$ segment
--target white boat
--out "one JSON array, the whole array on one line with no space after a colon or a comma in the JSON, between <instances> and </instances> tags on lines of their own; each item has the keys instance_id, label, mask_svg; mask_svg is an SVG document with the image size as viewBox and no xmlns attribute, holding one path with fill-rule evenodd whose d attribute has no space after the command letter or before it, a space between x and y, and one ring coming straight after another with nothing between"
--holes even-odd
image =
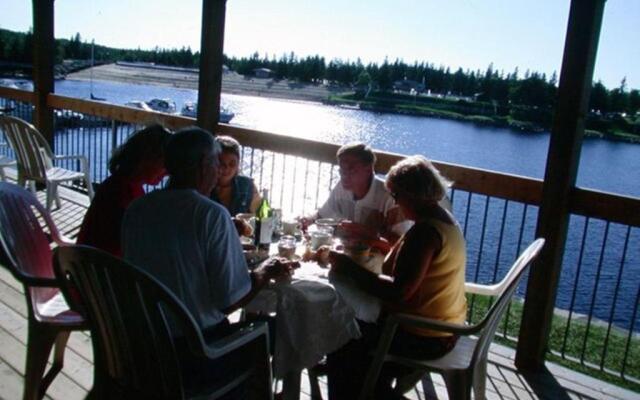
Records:
<instances>
[{"instance_id":1,"label":"white boat","mask_svg":"<svg viewBox=\"0 0 640 400\"><path fill-rule=\"evenodd\" d=\"M197 118L197 102L186 102L183 107L181 111L181 115L193 118ZM224 123L229 123L232 118L234 117L234 113L228 110L221 106L220 111L219 122Z\"/></svg>"},{"instance_id":2,"label":"white boat","mask_svg":"<svg viewBox=\"0 0 640 400\"><path fill-rule=\"evenodd\" d=\"M137 100L133 100L135 101L130 101L126 103L125 104L126 107L141 109L147 111L154 111L148 106L146 102Z\"/></svg>"},{"instance_id":3,"label":"white boat","mask_svg":"<svg viewBox=\"0 0 640 400\"><path fill-rule=\"evenodd\" d=\"M172 100L166 98L162 99L158 98L155 98L145 103L154 111L170 114L176 114L176 106L175 102L171 101Z\"/></svg>"}]
</instances>

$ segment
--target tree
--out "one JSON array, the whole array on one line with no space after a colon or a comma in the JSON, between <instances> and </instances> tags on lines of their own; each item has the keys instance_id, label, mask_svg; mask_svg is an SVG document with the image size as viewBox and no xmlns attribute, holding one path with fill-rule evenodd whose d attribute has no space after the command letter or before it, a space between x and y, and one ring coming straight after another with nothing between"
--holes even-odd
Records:
<instances>
[{"instance_id":1,"label":"tree","mask_svg":"<svg viewBox=\"0 0 640 400\"><path fill-rule=\"evenodd\" d=\"M610 95L610 101L611 111L618 112L625 112L628 106L628 97L626 91L626 76L621 80L620 87L611 90Z\"/></svg>"},{"instance_id":2,"label":"tree","mask_svg":"<svg viewBox=\"0 0 640 400\"><path fill-rule=\"evenodd\" d=\"M638 90L632 90L629 92L628 109L630 115L634 115L636 113L640 110L640 91Z\"/></svg>"},{"instance_id":3,"label":"tree","mask_svg":"<svg viewBox=\"0 0 640 400\"><path fill-rule=\"evenodd\" d=\"M599 81L593 85L589 102L589 109L594 111L598 111L602 113L606 113L609 112L609 95L606 87Z\"/></svg>"}]
</instances>

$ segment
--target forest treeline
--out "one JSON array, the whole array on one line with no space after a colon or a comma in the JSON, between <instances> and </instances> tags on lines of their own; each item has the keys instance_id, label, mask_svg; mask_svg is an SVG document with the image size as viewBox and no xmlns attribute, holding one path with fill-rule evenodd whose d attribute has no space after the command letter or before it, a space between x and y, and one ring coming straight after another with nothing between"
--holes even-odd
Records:
<instances>
[{"instance_id":1,"label":"forest treeline","mask_svg":"<svg viewBox=\"0 0 640 400\"><path fill-rule=\"evenodd\" d=\"M232 70L245 75L252 74L256 68L267 68L271 70L274 78L294 80L307 83L317 83L328 82L358 88L372 87L375 91L382 92L391 91L395 82L405 80L412 81L434 94L461 96L499 105L519 105L545 109L552 108L556 99L557 85L557 76L555 72L550 76L532 70L505 72L489 65L486 70L453 69L425 62L406 63L400 60L364 64L359 59L355 61L334 59L327 61L322 55L300 57L292 52L278 57L260 56L257 52L247 57L225 57L225 64ZM151 62L164 65L187 67L198 67L200 54L187 47L179 49L162 49L157 47L151 50L112 48L96 44L94 48L94 59L97 63L121 61ZM609 89L600 81L593 83L589 109L603 114L612 113L623 113L633 115L640 110L640 91L627 88L626 78L622 78L618 87ZM33 36L31 32L23 33L0 29L0 61L31 64ZM56 64L68 59L88 60L91 56L91 43L82 39L79 33L70 38L56 40Z\"/></svg>"}]
</instances>

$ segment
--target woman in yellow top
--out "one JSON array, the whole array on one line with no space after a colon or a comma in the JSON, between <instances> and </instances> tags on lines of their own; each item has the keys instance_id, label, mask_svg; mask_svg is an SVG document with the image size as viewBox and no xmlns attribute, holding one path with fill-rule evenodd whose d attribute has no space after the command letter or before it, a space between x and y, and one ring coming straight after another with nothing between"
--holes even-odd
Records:
<instances>
[{"instance_id":1,"label":"woman in yellow top","mask_svg":"<svg viewBox=\"0 0 640 400\"><path fill-rule=\"evenodd\" d=\"M453 216L437 203L445 196L448 183L428 160L420 156L413 156L399 162L389 172L386 183L387 188L406 217L414 222L413 227L398 240L384 260L383 275L376 275L359 266L346 256L335 252L330 255L332 270L354 277L353 281L365 291L381 299L387 311L407 313L453 323L465 323L467 306L464 289L466 256L466 247L462 232ZM363 335L361 339L352 341L336 352L328 356L329 396L331 400L356 398L368 367L369 360L368 352L375 347L381 331L381 324L368 324L360 322ZM439 358L452 349L458 337L433 331L407 328L400 326L392 342L391 353L424 359ZM403 398L401 393L396 393L391 387L391 381L412 371L397 365L386 365L381 373L376 392L380 399Z\"/></svg>"}]
</instances>

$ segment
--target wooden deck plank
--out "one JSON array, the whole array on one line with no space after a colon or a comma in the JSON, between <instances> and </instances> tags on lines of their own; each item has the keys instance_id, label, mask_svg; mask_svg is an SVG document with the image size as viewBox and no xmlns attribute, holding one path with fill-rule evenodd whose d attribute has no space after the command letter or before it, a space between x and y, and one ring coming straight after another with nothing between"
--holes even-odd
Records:
<instances>
[{"instance_id":1,"label":"wooden deck plank","mask_svg":"<svg viewBox=\"0 0 640 400\"><path fill-rule=\"evenodd\" d=\"M0 358L2 362L9 366L18 374L14 379L17 379L21 388L19 397L5 397L5 393L0 393L3 398L11 398L16 399L21 397L26 349L25 345L26 341L26 325L23 330L21 325L15 330L15 321L11 322L12 316L8 315L12 312L0 304L0 326L10 325L14 328L10 331L0 327ZM86 394L88 388L92 383L92 379L83 385L77 382L86 375L77 366L70 351L65 354L65 365L62 371L58 375L46 393L53 399L82 399ZM87 364L81 368L90 372L92 368L91 364Z\"/></svg>"},{"instance_id":2,"label":"wooden deck plank","mask_svg":"<svg viewBox=\"0 0 640 400\"><path fill-rule=\"evenodd\" d=\"M6 276L7 272L4 268L0 268L0 302L11 309L22 317L26 322L27 316L26 301L22 292L17 290L6 282L7 278L13 279L10 274ZM67 348L72 350L89 362L93 362L93 355L90 336L87 330L86 332L73 332L69 339Z\"/></svg>"},{"instance_id":3,"label":"wooden deck plank","mask_svg":"<svg viewBox=\"0 0 640 400\"><path fill-rule=\"evenodd\" d=\"M0 357L0 399L18 399L22 398L23 386L23 379L20 373L11 367ZM0 347L4 347L4 343L0 346Z\"/></svg>"},{"instance_id":4,"label":"wooden deck plank","mask_svg":"<svg viewBox=\"0 0 640 400\"><path fill-rule=\"evenodd\" d=\"M65 352L64 367L61 374L65 375L82 387L86 389L90 389L93 381L93 366L91 362L74 351L72 347L68 346ZM26 350L28 326L26 319L2 303L0 303L0 326L9 328L4 328L4 332L10 335L15 341L6 336L3 340L9 340L12 348L19 344L22 351L23 357ZM24 356L22 361L24 362Z\"/></svg>"}]
</instances>

